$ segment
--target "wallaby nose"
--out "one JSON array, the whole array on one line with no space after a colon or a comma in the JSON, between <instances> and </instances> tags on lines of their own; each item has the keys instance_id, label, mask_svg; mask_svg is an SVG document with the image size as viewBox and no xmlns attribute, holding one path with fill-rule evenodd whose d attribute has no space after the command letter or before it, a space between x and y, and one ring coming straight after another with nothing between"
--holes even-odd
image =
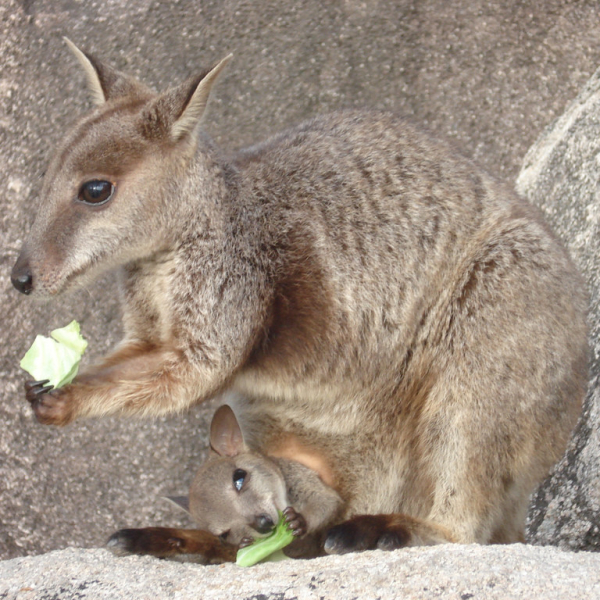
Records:
<instances>
[{"instance_id":1,"label":"wallaby nose","mask_svg":"<svg viewBox=\"0 0 600 600\"><path fill-rule=\"evenodd\" d=\"M33 278L28 263L19 259L12 270L11 277L11 281L14 287L20 292L27 295L30 294L33 288Z\"/></svg>"},{"instance_id":2,"label":"wallaby nose","mask_svg":"<svg viewBox=\"0 0 600 600\"><path fill-rule=\"evenodd\" d=\"M274 523L270 516L265 514L262 514L256 517L255 516L253 527L260 533L267 533L271 532L274 527Z\"/></svg>"}]
</instances>

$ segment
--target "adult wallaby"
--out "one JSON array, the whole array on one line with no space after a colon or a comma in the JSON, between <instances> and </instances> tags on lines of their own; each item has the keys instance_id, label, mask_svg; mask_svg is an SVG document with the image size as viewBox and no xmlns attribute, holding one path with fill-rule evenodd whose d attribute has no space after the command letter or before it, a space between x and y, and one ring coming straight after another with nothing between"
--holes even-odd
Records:
<instances>
[{"instance_id":1,"label":"adult wallaby","mask_svg":"<svg viewBox=\"0 0 600 600\"><path fill-rule=\"evenodd\" d=\"M34 381L25 388L39 422L63 425L77 418L113 414L152 416L178 411L230 388L241 394L239 420L250 423L270 418L270 427L248 432L248 444L266 454L297 460L312 468L352 506L355 517L325 542L330 552L374 546L393 532L393 539L489 543L520 541L529 494L561 455L580 410L587 379L586 294L577 269L535 209L451 149L391 113L350 111L321 116L250 148L228 155L217 148L200 127L211 88L229 58L177 87L158 94L72 46L84 69L97 107L67 134L47 169L36 219L11 276L19 291L42 298L54 297L107 269L118 269L123 296L125 338L113 352L59 391Z\"/></svg>"}]
</instances>

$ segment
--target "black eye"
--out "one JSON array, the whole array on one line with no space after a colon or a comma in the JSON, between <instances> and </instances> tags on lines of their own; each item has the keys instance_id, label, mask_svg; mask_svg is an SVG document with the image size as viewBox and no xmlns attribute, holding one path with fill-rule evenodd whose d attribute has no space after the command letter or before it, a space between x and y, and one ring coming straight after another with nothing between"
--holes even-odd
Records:
<instances>
[{"instance_id":1,"label":"black eye","mask_svg":"<svg viewBox=\"0 0 600 600\"><path fill-rule=\"evenodd\" d=\"M92 180L84 183L81 187L78 194L78 200L86 204L93 205L99 205L109 201L114 192L115 187L111 182L100 180Z\"/></svg>"},{"instance_id":2,"label":"black eye","mask_svg":"<svg viewBox=\"0 0 600 600\"><path fill-rule=\"evenodd\" d=\"M238 492L242 489L247 473L242 469L236 469L233 474L233 483L235 488Z\"/></svg>"}]
</instances>

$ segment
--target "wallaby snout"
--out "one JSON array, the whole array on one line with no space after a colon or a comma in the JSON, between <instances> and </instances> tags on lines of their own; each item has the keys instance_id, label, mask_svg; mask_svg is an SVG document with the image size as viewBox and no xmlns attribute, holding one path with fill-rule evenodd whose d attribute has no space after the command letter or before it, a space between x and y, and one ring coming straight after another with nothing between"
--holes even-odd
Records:
<instances>
[{"instance_id":1,"label":"wallaby snout","mask_svg":"<svg viewBox=\"0 0 600 600\"><path fill-rule=\"evenodd\" d=\"M33 277L27 255L23 252L22 252L13 267L11 274L11 281L14 287L20 292L26 295L29 295L33 289Z\"/></svg>"},{"instance_id":2,"label":"wallaby snout","mask_svg":"<svg viewBox=\"0 0 600 600\"><path fill-rule=\"evenodd\" d=\"M253 528L257 530L260 534L266 534L272 531L275 525L275 524L270 516L266 514L261 514L254 518Z\"/></svg>"}]
</instances>

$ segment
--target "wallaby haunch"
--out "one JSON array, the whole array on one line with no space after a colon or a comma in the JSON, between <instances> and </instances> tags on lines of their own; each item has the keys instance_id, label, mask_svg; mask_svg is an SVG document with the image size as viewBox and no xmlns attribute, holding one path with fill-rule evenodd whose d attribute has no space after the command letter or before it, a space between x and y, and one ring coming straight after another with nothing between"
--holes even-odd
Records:
<instances>
[{"instance_id":1,"label":"wallaby haunch","mask_svg":"<svg viewBox=\"0 0 600 600\"><path fill-rule=\"evenodd\" d=\"M218 149L200 127L211 88L228 57L210 70L160 94L74 48L98 106L67 134L47 170L35 222L11 275L13 283L22 292L42 298L54 297L110 268L119 271L123 299L125 338L112 354L57 391L39 382L28 383L26 394L40 423L63 425L77 418L113 414L152 416L177 411L229 389L243 397L235 408L250 447L267 455L295 460L313 469L346 501L348 521L332 529L324 545L330 553L368 547L443 541L491 543L520 541L529 495L561 455L581 409L587 378L586 293L577 269L535 209L444 144L435 141L395 115L384 112L346 111L315 118L257 145L229 155ZM216 548L219 540L205 531L171 536L173 553Z\"/></svg>"}]
</instances>

